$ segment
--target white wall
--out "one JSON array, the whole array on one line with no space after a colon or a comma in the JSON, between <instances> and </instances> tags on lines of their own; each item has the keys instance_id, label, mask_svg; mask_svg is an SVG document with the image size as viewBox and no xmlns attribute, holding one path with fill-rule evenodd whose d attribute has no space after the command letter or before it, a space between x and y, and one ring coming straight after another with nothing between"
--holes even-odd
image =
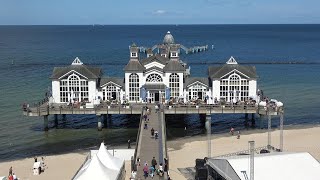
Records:
<instances>
[{"instance_id":1,"label":"white wall","mask_svg":"<svg viewBox=\"0 0 320 180\"><path fill-rule=\"evenodd\" d=\"M52 96L54 101L52 102L56 103L60 103L60 82L57 80L53 80L52 83Z\"/></svg>"},{"instance_id":2,"label":"white wall","mask_svg":"<svg viewBox=\"0 0 320 180\"><path fill-rule=\"evenodd\" d=\"M255 80L250 80L249 83L249 98L251 96L255 96L257 91L257 81Z\"/></svg>"},{"instance_id":3,"label":"white wall","mask_svg":"<svg viewBox=\"0 0 320 180\"><path fill-rule=\"evenodd\" d=\"M220 98L220 81L218 80L213 80L212 83L212 96L214 101L214 98L217 98L218 101Z\"/></svg>"},{"instance_id":4,"label":"white wall","mask_svg":"<svg viewBox=\"0 0 320 180\"><path fill-rule=\"evenodd\" d=\"M97 95L96 92L96 80L88 80L89 97L89 101L92 102L93 102L94 99L97 98L98 93Z\"/></svg>"}]
</instances>

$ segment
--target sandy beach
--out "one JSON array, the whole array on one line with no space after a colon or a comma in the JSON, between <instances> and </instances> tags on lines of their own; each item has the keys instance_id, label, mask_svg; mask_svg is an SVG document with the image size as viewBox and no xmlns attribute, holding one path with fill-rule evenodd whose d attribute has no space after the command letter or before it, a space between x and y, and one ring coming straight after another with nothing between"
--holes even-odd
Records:
<instances>
[{"instance_id":1,"label":"sandy beach","mask_svg":"<svg viewBox=\"0 0 320 180\"><path fill-rule=\"evenodd\" d=\"M75 173L84 161L88 152L76 152L67 154L48 156L44 156L47 167L44 173L38 176L34 176L32 173L32 167L34 160L33 158L22 159L9 162L0 162L0 176L8 175L8 171L11 165L13 168L13 172L22 180L40 180L44 179L49 180L67 180L72 178ZM190 137L182 138L171 141L168 141L170 165L170 174L172 178L176 180L185 179L185 177L179 172L178 168L195 167L195 158L203 158L207 156L207 145L206 136L197 136L195 137ZM310 152L316 159L320 160L320 144L317 139L320 133L320 127L313 127L315 128L296 129L284 130L284 150L294 152ZM240 139L237 139L236 136L226 135L223 137L219 136L219 137L212 136L212 156L216 156L248 149L248 141L253 140L256 142L256 147L259 147L267 145L267 134L265 131L264 133L242 134ZM279 130L272 131L272 145L275 147L279 147ZM130 171L130 165L129 161L126 161L126 169L128 175Z\"/></svg>"}]
</instances>

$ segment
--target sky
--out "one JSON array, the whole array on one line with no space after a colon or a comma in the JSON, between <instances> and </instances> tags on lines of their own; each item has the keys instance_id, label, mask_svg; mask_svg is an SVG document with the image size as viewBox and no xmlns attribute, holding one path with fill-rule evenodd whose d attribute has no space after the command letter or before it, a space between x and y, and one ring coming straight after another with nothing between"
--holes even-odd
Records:
<instances>
[{"instance_id":1,"label":"sky","mask_svg":"<svg viewBox=\"0 0 320 180\"><path fill-rule=\"evenodd\" d=\"M213 24L320 24L320 0L111 0L13 0L0 0L0 25L63 25L114 24Z\"/></svg>"}]
</instances>

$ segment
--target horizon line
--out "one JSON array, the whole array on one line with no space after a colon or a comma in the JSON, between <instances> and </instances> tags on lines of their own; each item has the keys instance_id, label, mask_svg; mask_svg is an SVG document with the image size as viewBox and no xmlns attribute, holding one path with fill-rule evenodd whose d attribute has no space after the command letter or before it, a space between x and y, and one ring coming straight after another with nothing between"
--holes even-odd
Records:
<instances>
[{"instance_id":1,"label":"horizon line","mask_svg":"<svg viewBox=\"0 0 320 180\"><path fill-rule=\"evenodd\" d=\"M202 23L196 24L191 23L189 24L185 23L179 24L104 24L95 23L91 24L0 24L0 26L169 26L167 25L177 26L200 25L320 25L320 23L224 23L226 24L220 23L211 23L213 24L207 23Z\"/></svg>"}]
</instances>

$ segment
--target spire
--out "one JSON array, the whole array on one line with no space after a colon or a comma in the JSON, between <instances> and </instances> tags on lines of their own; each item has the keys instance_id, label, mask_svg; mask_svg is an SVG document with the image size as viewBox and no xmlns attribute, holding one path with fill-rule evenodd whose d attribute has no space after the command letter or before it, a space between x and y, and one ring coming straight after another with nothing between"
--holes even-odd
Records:
<instances>
[{"instance_id":1,"label":"spire","mask_svg":"<svg viewBox=\"0 0 320 180\"><path fill-rule=\"evenodd\" d=\"M72 63L71 65L83 65L83 64L77 56Z\"/></svg>"},{"instance_id":2,"label":"spire","mask_svg":"<svg viewBox=\"0 0 320 180\"><path fill-rule=\"evenodd\" d=\"M225 63L228 64L238 64L236 60L235 60L233 56L229 57L231 58Z\"/></svg>"}]
</instances>

